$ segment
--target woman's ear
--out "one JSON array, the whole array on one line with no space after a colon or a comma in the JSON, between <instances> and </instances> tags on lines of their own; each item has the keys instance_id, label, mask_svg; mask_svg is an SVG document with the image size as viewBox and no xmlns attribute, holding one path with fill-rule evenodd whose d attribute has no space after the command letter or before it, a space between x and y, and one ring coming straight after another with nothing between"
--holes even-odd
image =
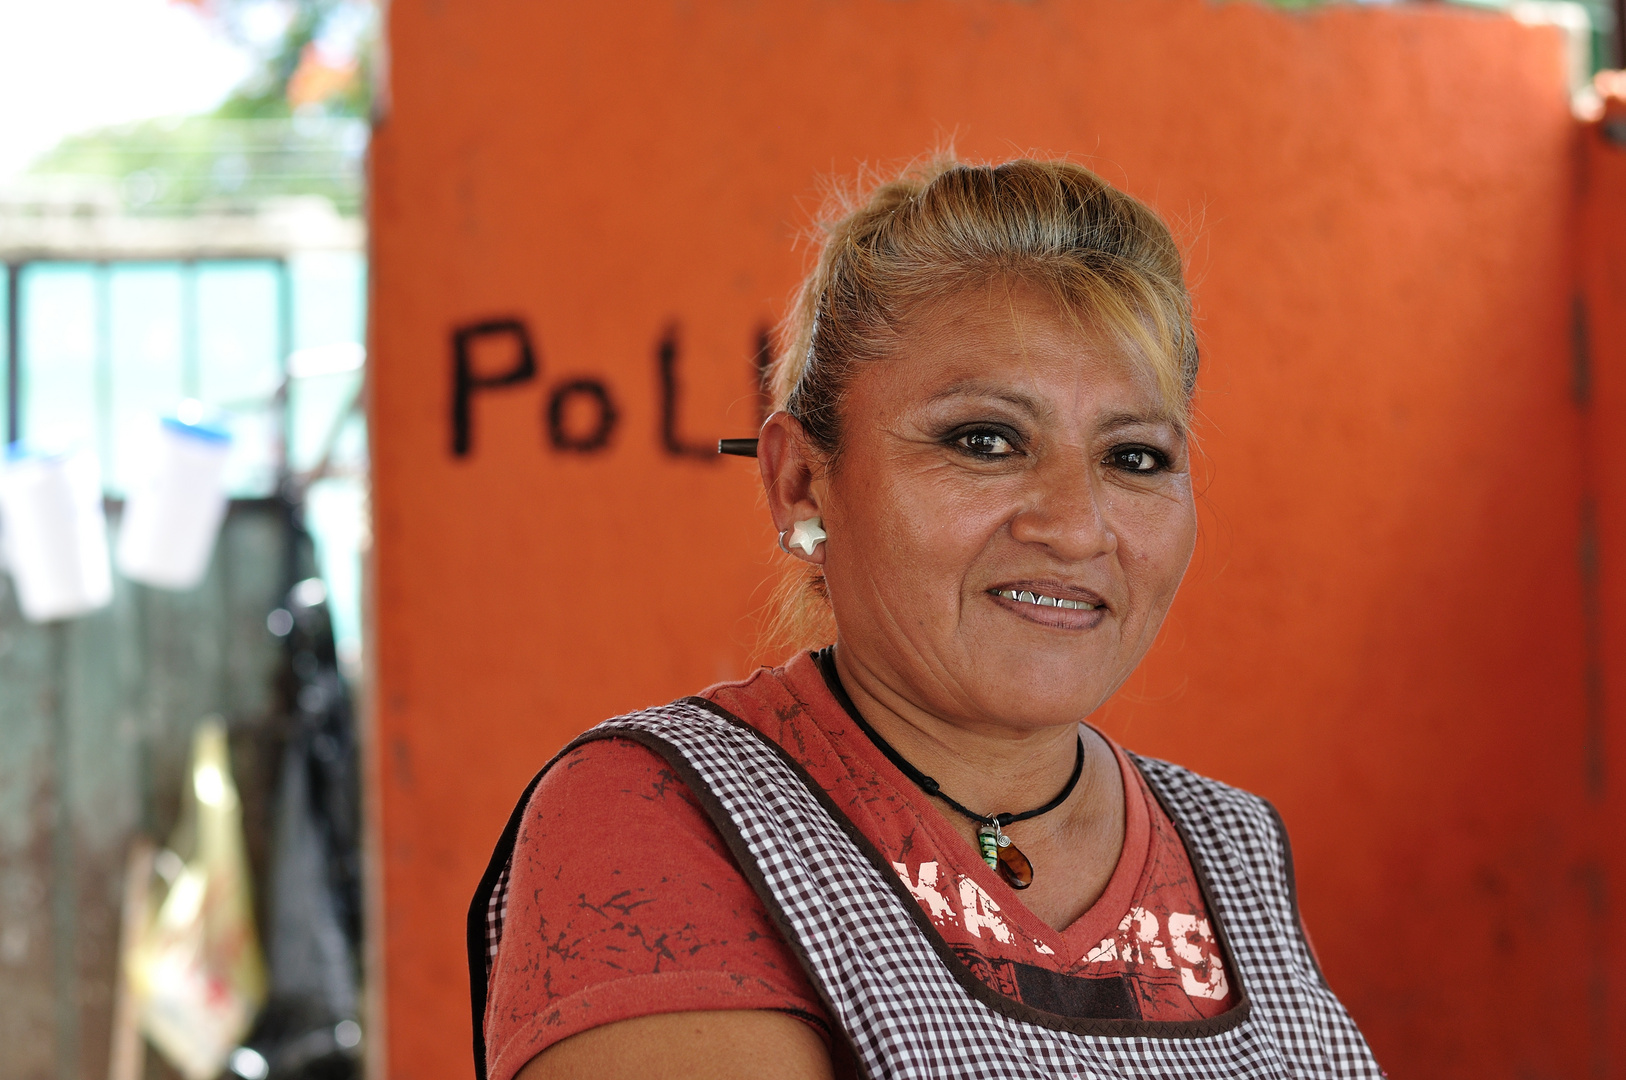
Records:
<instances>
[{"instance_id":1,"label":"woman's ear","mask_svg":"<svg viewBox=\"0 0 1626 1080\"><path fill-rule=\"evenodd\" d=\"M818 477L820 464L800 422L781 409L769 416L759 433L757 459L771 517L781 538L799 522L822 517ZM810 563L823 564L824 558L823 545L819 545L810 553L803 554L799 549L790 549L792 554Z\"/></svg>"}]
</instances>

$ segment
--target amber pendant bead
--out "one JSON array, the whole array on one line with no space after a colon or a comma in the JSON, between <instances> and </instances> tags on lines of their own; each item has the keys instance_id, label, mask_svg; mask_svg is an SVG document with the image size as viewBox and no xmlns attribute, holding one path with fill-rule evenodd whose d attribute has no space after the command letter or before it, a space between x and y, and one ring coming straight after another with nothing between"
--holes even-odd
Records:
<instances>
[{"instance_id":1,"label":"amber pendant bead","mask_svg":"<svg viewBox=\"0 0 1626 1080\"><path fill-rule=\"evenodd\" d=\"M996 868L1001 877L1014 889L1021 890L1028 888L1032 884L1034 870L1031 862L1024 853L1005 837L1005 843L997 848L998 864Z\"/></svg>"}]
</instances>

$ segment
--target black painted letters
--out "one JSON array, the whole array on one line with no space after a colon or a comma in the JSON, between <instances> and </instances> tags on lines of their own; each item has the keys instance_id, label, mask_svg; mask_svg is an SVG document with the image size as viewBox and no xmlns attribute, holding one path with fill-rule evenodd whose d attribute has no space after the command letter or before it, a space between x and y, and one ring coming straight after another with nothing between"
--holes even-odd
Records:
<instances>
[{"instance_id":1,"label":"black painted letters","mask_svg":"<svg viewBox=\"0 0 1626 1080\"><path fill-rule=\"evenodd\" d=\"M547 425L550 442L555 449L581 453L595 452L607 446L619 418L616 408L607 388L597 380L581 379L564 384L553 391L549 398L547 410ZM592 403L597 417L595 425L586 432L571 431L567 426L567 413L572 398L579 398Z\"/></svg>"},{"instance_id":2,"label":"black painted letters","mask_svg":"<svg viewBox=\"0 0 1626 1080\"><path fill-rule=\"evenodd\" d=\"M536 356L525 324L521 320L508 318L487 320L459 327L453 334L452 452L455 457L467 456L472 445L472 399L475 391L519 384L534 378L537 372ZM515 359L510 369L493 374L475 374L473 360L474 347L481 339L507 337L513 339Z\"/></svg>"},{"instance_id":3,"label":"black painted letters","mask_svg":"<svg viewBox=\"0 0 1626 1080\"><path fill-rule=\"evenodd\" d=\"M526 322L517 318L494 318L457 326L452 333L451 447L454 458L468 457L474 444L474 403L477 393L536 380L540 369L539 353ZM621 420L620 409L607 381L586 375L559 382L546 393L541 419L547 445L557 452L589 455L609 449ZM681 328L674 321L661 335L652 350L659 408L656 441L662 452L672 457L707 463L718 460L717 441L689 442L680 434L681 362ZM764 415L768 399L766 381L771 354L769 330L765 323L754 330L751 375ZM501 358L496 365L489 361L493 351ZM483 356L477 370L476 351Z\"/></svg>"}]
</instances>

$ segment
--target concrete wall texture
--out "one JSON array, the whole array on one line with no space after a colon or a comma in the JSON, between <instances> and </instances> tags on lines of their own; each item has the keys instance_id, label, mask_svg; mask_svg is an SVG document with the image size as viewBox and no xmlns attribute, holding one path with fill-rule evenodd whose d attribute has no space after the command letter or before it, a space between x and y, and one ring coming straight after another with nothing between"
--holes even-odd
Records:
<instances>
[{"instance_id":1,"label":"concrete wall texture","mask_svg":"<svg viewBox=\"0 0 1626 1080\"><path fill-rule=\"evenodd\" d=\"M746 672L777 554L750 463L689 451L756 427L754 368L760 332L780 315L806 256L794 243L818 202L818 178L896 164L951 139L962 156L1071 155L1162 210L1188 245L1205 355L1199 395L1203 537L1160 645L1097 722L1136 750L1171 758L1274 799L1292 830L1305 917L1331 980L1396 1078L1626 1076L1625 945L1614 914L1621 858L1617 664L1626 651L1626 150L1571 116L1558 35L1464 9L1327 7L1304 14L1211 0L824 0L818 4L392 0L389 33L393 100L373 146L377 665L375 740L385 1054L390 1077L429 1079L470 1073L462 914L505 815L528 777L569 737L600 719ZM455 453L455 331L486 322L461 342L473 379L522 374L521 329L537 372L472 393L466 454Z\"/></svg>"}]
</instances>

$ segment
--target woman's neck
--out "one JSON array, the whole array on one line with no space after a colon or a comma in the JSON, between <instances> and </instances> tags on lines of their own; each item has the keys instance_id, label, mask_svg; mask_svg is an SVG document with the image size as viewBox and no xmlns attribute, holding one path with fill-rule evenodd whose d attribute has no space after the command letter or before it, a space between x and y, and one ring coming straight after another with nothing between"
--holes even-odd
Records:
<instances>
[{"instance_id":1,"label":"woman's neck","mask_svg":"<svg viewBox=\"0 0 1626 1080\"><path fill-rule=\"evenodd\" d=\"M837 647L831 651L841 687L860 716L913 767L936 780L943 792L967 807L982 814L1019 813L1047 802L1069 779L1076 761L1079 727L1076 721L1063 721L1054 726L1023 730L999 724L997 720L945 719L913 703L848 649Z\"/></svg>"}]
</instances>

